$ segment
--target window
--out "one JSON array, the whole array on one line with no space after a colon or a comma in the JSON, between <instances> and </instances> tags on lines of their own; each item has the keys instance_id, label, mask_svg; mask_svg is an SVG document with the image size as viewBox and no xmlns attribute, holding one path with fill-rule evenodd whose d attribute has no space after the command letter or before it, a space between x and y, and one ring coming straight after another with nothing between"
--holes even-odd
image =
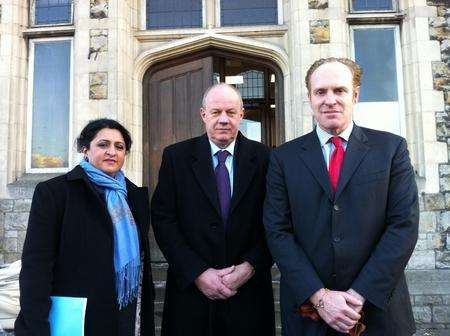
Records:
<instances>
[{"instance_id":1,"label":"window","mask_svg":"<svg viewBox=\"0 0 450 336\"><path fill-rule=\"evenodd\" d=\"M403 95L402 88L401 59L399 37L399 29L397 25L384 26L352 26L353 52L355 61L362 67L363 73L360 94L359 103L355 112L355 121L360 124L369 127L385 130L400 135L404 135L404 117L402 97Z\"/></svg>"},{"instance_id":2,"label":"window","mask_svg":"<svg viewBox=\"0 0 450 336\"><path fill-rule=\"evenodd\" d=\"M351 3L351 7L352 11L356 12L357 11L392 11L396 10L394 0L352 0Z\"/></svg>"},{"instance_id":3,"label":"window","mask_svg":"<svg viewBox=\"0 0 450 336\"><path fill-rule=\"evenodd\" d=\"M32 0L31 5L31 9L32 13L30 16L32 19L31 25L47 25L72 24L72 11L73 7L72 0Z\"/></svg>"},{"instance_id":4,"label":"window","mask_svg":"<svg viewBox=\"0 0 450 336\"><path fill-rule=\"evenodd\" d=\"M27 168L33 172L46 171L50 168L54 171L65 171L69 166L69 154L71 95L71 70L72 40L65 38L57 39L40 39L30 40L30 51L29 74L30 83L29 88L29 116L28 120L29 132L27 155Z\"/></svg>"},{"instance_id":5,"label":"window","mask_svg":"<svg viewBox=\"0 0 450 336\"><path fill-rule=\"evenodd\" d=\"M147 24L147 29L163 28L177 28L200 27L202 26L202 0L147 0L146 6Z\"/></svg>"},{"instance_id":6,"label":"window","mask_svg":"<svg viewBox=\"0 0 450 336\"><path fill-rule=\"evenodd\" d=\"M278 24L278 17L277 10L278 4L277 0L220 0L220 16L221 26L257 25Z\"/></svg>"}]
</instances>

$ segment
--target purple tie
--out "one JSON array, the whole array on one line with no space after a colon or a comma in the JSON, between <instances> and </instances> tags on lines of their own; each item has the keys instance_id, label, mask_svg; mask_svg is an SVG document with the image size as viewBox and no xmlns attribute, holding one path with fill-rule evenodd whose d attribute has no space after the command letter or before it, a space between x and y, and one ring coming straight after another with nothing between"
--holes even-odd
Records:
<instances>
[{"instance_id":1,"label":"purple tie","mask_svg":"<svg viewBox=\"0 0 450 336\"><path fill-rule=\"evenodd\" d=\"M225 165L226 158L231 154L227 151L220 151L215 154L218 159L218 164L215 169L216 180L222 216L225 226L227 222L230 203L231 197L231 191L229 173L227 168Z\"/></svg>"}]
</instances>

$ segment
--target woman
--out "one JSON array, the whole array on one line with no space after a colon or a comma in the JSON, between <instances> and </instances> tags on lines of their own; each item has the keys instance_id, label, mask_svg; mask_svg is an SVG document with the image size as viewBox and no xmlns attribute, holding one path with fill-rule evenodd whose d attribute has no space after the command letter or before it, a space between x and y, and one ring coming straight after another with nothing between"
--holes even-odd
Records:
<instances>
[{"instance_id":1,"label":"woman","mask_svg":"<svg viewBox=\"0 0 450 336\"><path fill-rule=\"evenodd\" d=\"M128 131L116 121L108 119L99 119L89 122L77 140L78 151L84 154L84 160L69 173L38 184L34 193L22 258L22 270L20 275L21 311L15 323L15 335L50 335L48 316L51 305L50 296L82 297L87 298L85 336L125 336L139 335L143 336L154 335L153 307L154 293L150 264L150 253L148 240L149 218L148 188L139 188L125 178L121 169L132 142Z\"/></svg>"}]
</instances>

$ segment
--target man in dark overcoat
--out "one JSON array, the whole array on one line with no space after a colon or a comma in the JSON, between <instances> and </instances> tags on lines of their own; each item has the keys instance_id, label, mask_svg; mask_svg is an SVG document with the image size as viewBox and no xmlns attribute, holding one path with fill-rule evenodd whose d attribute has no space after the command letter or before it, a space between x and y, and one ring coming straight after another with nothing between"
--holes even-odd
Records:
<instances>
[{"instance_id":1,"label":"man in dark overcoat","mask_svg":"<svg viewBox=\"0 0 450 336\"><path fill-rule=\"evenodd\" d=\"M242 100L239 93L234 87L224 84L216 84L205 93L200 113L206 129L206 134L169 146L164 150L158 183L151 202L152 223L157 241L169 264L162 324L162 336L219 336L223 335L244 336L252 335L265 336L274 336L274 308L270 269L273 262L265 242L262 219L262 209L265 192L265 178L268 161L268 148L262 144L245 138L238 130L244 112Z\"/></svg>"},{"instance_id":2,"label":"man in dark overcoat","mask_svg":"<svg viewBox=\"0 0 450 336\"><path fill-rule=\"evenodd\" d=\"M390 133L359 127L352 120L353 109L358 100L361 74L360 66L348 59L327 58L315 62L308 71L306 78L309 99L318 126L311 132L281 146L272 152L267 178L267 195L264 208L264 220L269 248L281 272L281 305L283 336L307 336L340 335L366 327L363 336L408 336L414 334L415 326L404 271L416 243L418 232L418 197L414 174L410 161L405 139Z\"/></svg>"}]
</instances>

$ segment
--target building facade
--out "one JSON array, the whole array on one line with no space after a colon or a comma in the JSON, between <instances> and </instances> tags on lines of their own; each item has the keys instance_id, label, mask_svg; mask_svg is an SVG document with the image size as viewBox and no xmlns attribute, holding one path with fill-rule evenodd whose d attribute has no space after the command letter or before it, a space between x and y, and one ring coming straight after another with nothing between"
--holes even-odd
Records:
<instances>
[{"instance_id":1,"label":"building facade","mask_svg":"<svg viewBox=\"0 0 450 336\"><path fill-rule=\"evenodd\" d=\"M136 183L155 187L162 149L167 145L203 133L198 111L202 93L213 82L224 81L236 85L243 95L246 115L242 128L243 133L272 147L310 131L314 125L304 80L307 68L318 58L332 56L354 58L362 67L364 72L360 100L354 118L358 125L390 131L407 138L419 188L421 212L419 241L408 266L407 274L416 320L420 328L450 329L450 139L450 69L449 0L113 0L0 0L0 264L19 260L25 235L32 192L37 182L67 171L81 160L74 146L75 138L87 121L100 117L115 118L131 131L134 143L125 165L126 175ZM164 259L156 246L153 250L154 270L164 269Z\"/></svg>"}]
</instances>

